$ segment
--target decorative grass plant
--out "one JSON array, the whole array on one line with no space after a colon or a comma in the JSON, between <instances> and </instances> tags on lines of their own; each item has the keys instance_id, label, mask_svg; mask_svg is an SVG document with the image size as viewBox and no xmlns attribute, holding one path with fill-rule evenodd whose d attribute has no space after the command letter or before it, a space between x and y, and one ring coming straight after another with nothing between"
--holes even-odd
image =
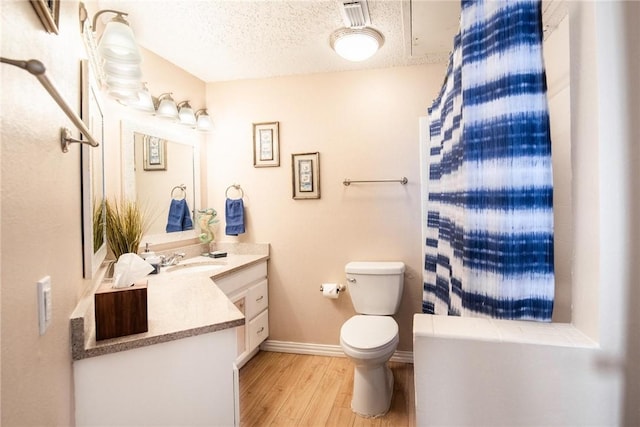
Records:
<instances>
[{"instance_id":1,"label":"decorative grass plant","mask_svg":"<svg viewBox=\"0 0 640 427\"><path fill-rule=\"evenodd\" d=\"M98 201L94 199L93 204L93 249L94 253L98 251L104 242L105 234L105 200L100 200Z\"/></svg>"},{"instance_id":2,"label":"decorative grass plant","mask_svg":"<svg viewBox=\"0 0 640 427\"><path fill-rule=\"evenodd\" d=\"M106 200L106 226L107 242L109 247L117 260L123 253L137 253L140 244L143 236L148 228L148 219L146 213L138 205L135 201L123 200Z\"/></svg>"}]
</instances>

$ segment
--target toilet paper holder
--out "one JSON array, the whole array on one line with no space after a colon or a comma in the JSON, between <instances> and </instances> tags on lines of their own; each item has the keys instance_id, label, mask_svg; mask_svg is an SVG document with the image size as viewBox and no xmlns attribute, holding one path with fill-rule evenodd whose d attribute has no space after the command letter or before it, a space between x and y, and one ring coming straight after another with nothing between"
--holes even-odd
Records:
<instances>
[{"instance_id":1,"label":"toilet paper holder","mask_svg":"<svg viewBox=\"0 0 640 427\"><path fill-rule=\"evenodd\" d=\"M338 284L337 287L337 293L342 292L346 290L346 286L342 284ZM322 292L324 291L323 284L321 284L319 288L320 292Z\"/></svg>"}]
</instances>

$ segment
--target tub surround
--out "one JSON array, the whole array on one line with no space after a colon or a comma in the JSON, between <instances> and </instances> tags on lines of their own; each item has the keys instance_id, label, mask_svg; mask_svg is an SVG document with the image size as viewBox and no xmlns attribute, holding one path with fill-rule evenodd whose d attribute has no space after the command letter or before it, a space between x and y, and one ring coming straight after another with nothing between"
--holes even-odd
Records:
<instances>
[{"instance_id":1,"label":"tub surround","mask_svg":"<svg viewBox=\"0 0 640 427\"><path fill-rule=\"evenodd\" d=\"M202 261L209 260L220 267L214 271L183 273L167 273L165 267L160 275L148 275L148 309L149 331L144 333L96 342L95 333L94 306L94 292L103 280L97 280L96 285L83 296L71 316L72 356L74 360L78 360L132 349L241 326L245 324L244 316L215 284L215 280L257 263L267 260L269 256L269 244L260 244L213 243L210 250L227 250L228 257L215 259L202 257ZM203 252L203 245L195 245L178 249L191 258ZM102 267L98 277L103 278L106 269Z\"/></svg>"},{"instance_id":2,"label":"tub surround","mask_svg":"<svg viewBox=\"0 0 640 427\"><path fill-rule=\"evenodd\" d=\"M601 358L598 344L571 324L561 323L546 323L478 318L416 314L414 318L414 366L416 393L416 413L417 425L454 425L458 426L499 425L521 426L542 425L610 425L606 409L600 404L608 399L605 392L594 392L594 385L605 372L606 360ZM595 374L584 374L597 365L601 365Z\"/></svg>"}]
</instances>

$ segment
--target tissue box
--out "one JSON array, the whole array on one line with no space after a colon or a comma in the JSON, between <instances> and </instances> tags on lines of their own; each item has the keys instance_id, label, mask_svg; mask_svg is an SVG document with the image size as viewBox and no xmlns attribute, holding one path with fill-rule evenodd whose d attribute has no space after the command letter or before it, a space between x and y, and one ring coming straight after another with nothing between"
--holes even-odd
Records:
<instances>
[{"instance_id":1,"label":"tissue box","mask_svg":"<svg viewBox=\"0 0 640 427\"><path fill-rule=\"evenodd\" d=\"M112 288L112 283L104 283L99 287L94 296L95 308L96 340L101 340L119 337L148 331L147 290L147 281L136 282L133 286L126 288Z\"/></svg>"}]
</instances>

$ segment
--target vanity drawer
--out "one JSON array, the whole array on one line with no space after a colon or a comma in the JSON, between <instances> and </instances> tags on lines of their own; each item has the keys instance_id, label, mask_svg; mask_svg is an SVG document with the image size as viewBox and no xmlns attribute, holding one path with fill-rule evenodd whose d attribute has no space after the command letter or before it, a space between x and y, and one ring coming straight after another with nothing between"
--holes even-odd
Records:
<instances>
[{"instance_id":1,"label":"vanity drawer","mask_svg":"<svg viewBox=\"0 0 640 427\"><path fill-rule=\"evenodd\" d=\"M249 288L246 299L246 317L250 319L268 307L268 289L267 280L265 279L257 284Z\"/></svg>"},{"instance_id":2,"label":"vanity drawer","mask_svg":"<svg viewBox=\"0 0 640 427\"><path fill-rule=\"evenodd\" d=\"M247 267L243 268L233 273L214 280L217 286L228 296L230 296L254 282L267 277L267 263L266 261Z\"/></svg>"},{"instance_id":3,"label":"vanity drawer","mask_svg":"<svg viewBox=\"0 0 640 427\"><path fill-rule=\"evenodd\" d=\"M250 321L249 326L249 351L254 349L267 338L269 334L268 315L268 310L265 310L259 315L254 319Z\"/></svg>"}]
</instances>

